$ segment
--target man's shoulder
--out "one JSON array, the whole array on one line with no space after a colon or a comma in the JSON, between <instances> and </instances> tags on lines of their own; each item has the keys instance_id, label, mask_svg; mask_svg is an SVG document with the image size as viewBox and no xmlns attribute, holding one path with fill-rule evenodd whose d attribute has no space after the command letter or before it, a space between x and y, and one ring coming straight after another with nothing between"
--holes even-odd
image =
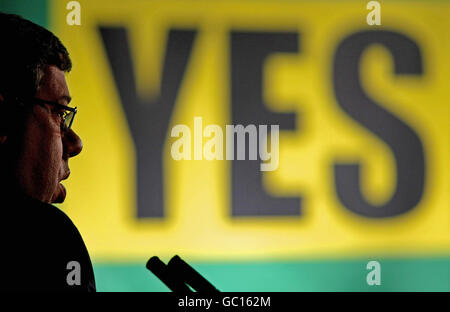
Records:
<instances>
[{"instance_id":1,"label":"man's shoulder","mask_svg":"<svg viewBox=\"0 0 450 312\"><path fill-rule=\"evenodd\" d=\"M45 203L29 198L21 198L14 202L1 202L3 216L2 221L5 230L14 232L27 233L33 232L35 235L55 233L53 234L63 235L78 232L75 226L69 217L60 209L50 204Z\"/></svg>"},{"instance_id":2,"label":"man's shoulder","mask_svg":"<svg viewBox=\"0 0 450 312\"><path fill-rule=\"evenodd\" d=\"M8 268L9 272L7 276L10 284L8 288L12 289L17 287L22 289L21 283L27 280L32 272L32 276L39 280L44 290L56 289L64 290L68 287L66 284L67 266L69 262L76 261L82 266L82 286L72 290L81 289L95 289L95 282L89 255L79 232L69 217L65 213L55 206L30 199L21 199L3 208L10 209L9 213L3 214L8 216L7 220L2 219L6 225L2 228L2 248L6 255L1 261L2 266ZM38 289L31 287L34 291Z\"/></svg>"},{"instance_id":3,"label":"man's shoulder","mask_svg":"<svg viewBox=\"0 0 450 312\"><path fill-rule=\"evenodd\" d=\"M66 213L59 208L51 204L41 202L37 201L36 205L36 209L33 209L32 215L37 219L44 224L55 223L52 225L59 225L67 230L76 230L76 227L72 221Z\"/></svg>"},{"instance_id":4,"label":"man's shoulder","mask_svg":"<svg viewBox=\"0 0 450 312\"><path fill-rule=\"evenodd\" d=\"M64 246L79 242L81 239L80 235L76 227L68 216L58 208L50 204L45 203L29 198L21 198L13 202L2 202L2 232L1 238L3 242L7 241L27 245L41 243L45 246L50 246L64 242ZM59 248L65 248L62 244Z\"/></svg>"}]
</instances>

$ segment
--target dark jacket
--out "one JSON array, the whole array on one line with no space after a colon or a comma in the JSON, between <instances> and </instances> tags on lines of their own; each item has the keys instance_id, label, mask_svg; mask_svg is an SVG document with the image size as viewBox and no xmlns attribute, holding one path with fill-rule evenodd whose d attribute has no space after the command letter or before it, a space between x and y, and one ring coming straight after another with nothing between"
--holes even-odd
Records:
<instances>
[{"instance_id":1,"label":"dark jacket","mask_svg":"<svg viewBox=\"0 0 450 312\"><path fill-rule=\"evenodd\" d=\"M54 206L26 197L16 197L13 202L0 199L1 229L1 265L0 282L2 290L13 291L92 292L96 292L94 273L89 255L80 233L66 214Z\"/></svg>"}]
</instances>

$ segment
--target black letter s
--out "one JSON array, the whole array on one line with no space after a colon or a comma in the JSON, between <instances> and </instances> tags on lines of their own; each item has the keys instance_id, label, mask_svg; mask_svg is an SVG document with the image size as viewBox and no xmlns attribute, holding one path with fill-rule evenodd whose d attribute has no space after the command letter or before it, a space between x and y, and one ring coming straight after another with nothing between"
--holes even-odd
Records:
<instances>
[{"instance_id":1,"label":"black letter s","mask_svg":"<svg viewBox=\"0 0 450 312\"><path fill-rule=\"evenodd\" d=\"M425 176L425 166L423 146L417 134L405 123L369 98L364 91L360 82L359 69L359 63L362 52L370 45L376 43L381 44L387 48L393 56L395 67L395 74L414 74L419 75L423 73L421 53L416 43L405 35L389 31L363 31L348 36L339 44L334 57L333 80L335 93L338 104L349 116L369 130L389 145L395 157L397 172L397 183L395 192L391 199L383 205L377 206L368 203L361 193L360 188L360 167L359 163L351 164L340 164L335 162L334 167L336 189L339 199L346 208L360 215L373 218L392 217L406 212L414 208L418 203L423 195Z\"/></svg>"}]
</instances>

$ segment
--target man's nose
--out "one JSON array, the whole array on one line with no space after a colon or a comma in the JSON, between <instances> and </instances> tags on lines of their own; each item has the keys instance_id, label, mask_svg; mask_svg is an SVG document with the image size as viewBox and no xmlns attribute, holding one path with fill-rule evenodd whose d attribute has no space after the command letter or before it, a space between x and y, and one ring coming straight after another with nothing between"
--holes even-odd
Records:
<instances>
[{"instance_id":1,"label":"man's nose","mask_svg":"<svg viewBox=\"0 0 450 312\"><path fill-rule=\"evenodd\" d=\"M83 144L79 136L71 129L67 129L67 130L63 138L65 153L68 158L73 157L79 154L83 148Z\"/></svg>"}]
</instances>

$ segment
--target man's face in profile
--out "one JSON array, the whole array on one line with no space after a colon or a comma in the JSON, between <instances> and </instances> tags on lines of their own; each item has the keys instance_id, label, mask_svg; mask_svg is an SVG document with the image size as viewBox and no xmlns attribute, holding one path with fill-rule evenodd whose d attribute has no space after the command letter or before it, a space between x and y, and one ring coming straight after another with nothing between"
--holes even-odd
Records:
<instances>
[{"instance_id":1,"label":"man's face in profile","mask_svg":"<svg viewBox=\"0 0 450 312\"><path fill-rule=\"evenodd\" d=\"M64 201L66 194L65 187L60 183L70 175L68 160L81 152L82 142L73 130L62 127L62 116L64 111L50 104L37 105L33 104L25 121L22 133L23 137L19 138L19 153L15 169L18 185L25 194L43 202L52 203L60 203ZM70 98L64 72L55 66L48 66L43 70L44 74L35 98L46 100L64 105L68 105Z\"/></svg>"}]
</instances>

